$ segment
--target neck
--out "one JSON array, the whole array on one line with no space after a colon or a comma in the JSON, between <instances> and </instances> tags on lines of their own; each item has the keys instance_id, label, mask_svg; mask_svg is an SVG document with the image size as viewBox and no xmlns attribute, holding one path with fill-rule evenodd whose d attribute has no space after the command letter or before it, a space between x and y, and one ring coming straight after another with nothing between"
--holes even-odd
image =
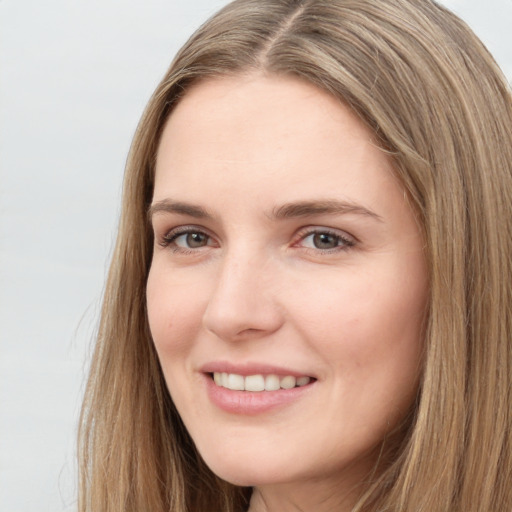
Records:
<instances>
[{"instance_id":1,"label":"neck","mask_svg":"<svg viewBox=\"0 0 512 512\"><path fill-rule=\"evenodd\" d=\"M361 490L360 485L351 484L351 486L344 485L340 486L340 482L320 482L316 481L273 485L269 486L255 487L252 494L248 512L331 512L335 510L339 512L350 512L356 502Z\"/></svg>"},{"instance_id":2,"label":"neck","mask_svg":"<svg viewBox=\"0 0 512 512\"><path fill-rule=\"evenodd\" d=\"M371 482L375 482L386 468L388 461L393 461L404 437L404 430L408 424L404 423L401 428L389 436L385 447L379 446L360 459L338 471L323 476L319 475L314 479L309 479L255 486L252 494L248 512L333 512L351 512L358 501L367 490Z\"/></svg>"}]
</instances>

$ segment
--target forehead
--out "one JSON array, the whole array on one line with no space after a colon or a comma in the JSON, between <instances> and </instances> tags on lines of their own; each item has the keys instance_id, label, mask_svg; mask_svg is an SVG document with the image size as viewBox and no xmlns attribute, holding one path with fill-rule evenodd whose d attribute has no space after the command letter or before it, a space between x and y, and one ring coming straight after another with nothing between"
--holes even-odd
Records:
<instances>
[{"instance_id":1,"label":"forehead","mask_svg":"<svg viewBox=\"0 0 512 512\"><path fill-rule=\"evenodd\" d=\"M270 181L279 177L296 182L303 180L341 180L349 168L353 170L348 179L367 179L380 173L379 179L391 177L392 163L373 141L373 134L341 101L311 84L292 77L269 77L256 75L218 78L202 82L191 88L177 106L166 123L157 155L157 185L168 180L190 182L215 177L220 179L229 177L233 188L239 179L245 179L241 186L248 187L247 179L252 178L256 187L258 180ZM234 166L236 173L230 172Z\"/></svg>"},{"instance_id":2,"label":"forehead","mask_svg":"<svg viewBox=\"0 0 512 512\"><path fill-rule=\"evenodd\" d=\"M265 76L257 74L213 78L201 81L191 87L177 105L168 119L166 129L178 125L180 131L192 126L196 135L215 135L215 142L221 142L223 133L213 129L222 125L238 130L240 136L250 136L253 141L258 142L257 136L262 134L255 131L270 126L284 135L293 136L312 135L313 131L326 133L330 127L329 119L338 124L337 128L349 127L353 135L368 139L372 137L371 133L342 101L323 90L299 78L288 76ZM286 120L302 118L307 124L295 125Z\"/></svg>"}]
</instances>

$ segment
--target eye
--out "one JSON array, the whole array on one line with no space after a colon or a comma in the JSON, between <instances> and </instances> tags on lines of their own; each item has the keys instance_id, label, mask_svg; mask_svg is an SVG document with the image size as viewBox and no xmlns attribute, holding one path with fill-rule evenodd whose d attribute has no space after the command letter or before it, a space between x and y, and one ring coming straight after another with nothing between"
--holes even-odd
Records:
<instances>
[{"instance_id":1,"label":"eye","mask_svg":"<svg viewBox=\"0 0 512 512\"><path fill-rule=\"evenodd\" d=\"M209 238L206 234L199 232L190 232L176 235L171 241L173 243L178 247L191 249L196 248L203 247L208 245Z\"/></svg>"},{"instance_id":2,"label":"eye","mask_svg":"<svg viewBox=\"0 0 512 512\"><path fill-rule=\"evenodd\" d=\"M183 227L172 230L165 235L160 243L164 247L169 247L178 252L190 252L197 249L201 249L201 248L215 245L213 238L206 233L194 227Z\"/></svg>"},{"instance_id":3,"label":"eye","mask_svg":"<svg viewBox=\"0 0 512 512\"><path fill-rule=\"evenodd\" d=\"M329 251L344 250L355 245L355 240L348 235L328 230L323 230L320 229L312 231L306 232L299 241L299 245L308 249L313 249L323 251Z\"/></svg>"}]
</instances>

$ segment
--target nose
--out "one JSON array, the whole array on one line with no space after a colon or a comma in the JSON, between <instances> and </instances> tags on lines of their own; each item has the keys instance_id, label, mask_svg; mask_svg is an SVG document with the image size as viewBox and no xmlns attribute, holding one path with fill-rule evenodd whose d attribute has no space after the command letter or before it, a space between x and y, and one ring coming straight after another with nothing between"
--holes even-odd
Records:
<instances>
[{"instance_id":1,"label":"nose","mask_svg":"<svg viewBox=\"0 0 512 512\"><path fill-rule=\"evenodd\" d=\"M215 276L211 294L203 318L203 324L206 329L225 341L234 341L246 339L253 339L267 336L278 330L282 324L283 318L282 310L277 299L278 291L278 283L274 276L270 262L264 259L246 258L240 255L234 255L220 263Z\"/></svg>"}]
</instances>

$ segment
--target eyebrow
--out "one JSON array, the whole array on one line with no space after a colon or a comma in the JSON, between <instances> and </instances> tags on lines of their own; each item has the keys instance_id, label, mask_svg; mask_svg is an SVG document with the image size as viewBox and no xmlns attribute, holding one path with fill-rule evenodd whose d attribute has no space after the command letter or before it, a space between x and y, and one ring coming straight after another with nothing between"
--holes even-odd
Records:
<instances>
[{"instance_id":1,"label":"eyebrow","mask_svg":"<svg viewBox=\"0 0 512 512\"><path fill-rule=\"evenodd\" d=\"M382 222L382 217L373 211L361 205L347 201L342 201L330 199L325 200L320 200L290 202L275 208L267 216L272 219L281 220L311 216L318 215L329 215L354 214L366 216ZM155 214L162 213L173 213L187 216L199 219L206 219L210 220L215 217L205 209L203 207L189 203L165 199L151 204L148 210L148 218L151 219Z\"/></svg>"},{"instance_id":2,"label":"eyebrow","mask_svg":"<svg viewBox=\"0 0 512 512\"><path fill-rule=\"evenodd\" d=\"M151 204L148 210L148 216L150 220L156 213L173 213L188 216L199 219L212 219L213 215L203 208L197 205L184 202L174 201L169 199L165 199Z\"/></svg>"},{"instance_id":3,"label":"eyebrow","mask_svg":"<svg viewBox=\"0 0 512 512\"><path fill-rule=\"evenodd\" d=\"M382 222L382 217L373 211L361 205L347 201L343 201L328 199L326 200L292 202L273 209L271 214L271 218L280 219L285 219L309 216L318 215L356 214L370 217Z\"/></svg>"}]
</instances>

